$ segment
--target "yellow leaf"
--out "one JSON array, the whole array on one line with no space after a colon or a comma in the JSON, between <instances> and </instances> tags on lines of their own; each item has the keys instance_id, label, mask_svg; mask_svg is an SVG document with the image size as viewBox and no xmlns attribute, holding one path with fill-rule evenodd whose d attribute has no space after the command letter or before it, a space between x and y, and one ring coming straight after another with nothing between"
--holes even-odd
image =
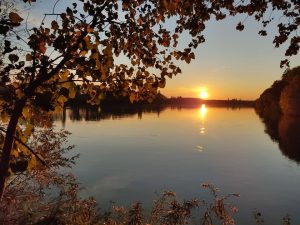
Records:
<instances>
[{"instance_id":1,"label":"yellow leaf","mask_svg":"<svg viewBox=\"0 0 300 225\"><path fill-rule=\"evenodd\" d=\"M15 82L12 83L12 84L15 89L19 88L19 83Z\"/></svg>"},{"instance_id":2,"label":"yellow leaf","mask_svg":"<svg viewBox=\"0 0 300 225\"><path fill-rule=\"evenodd\" d=\"M46 51L46 43L44 42L40 42L39 45L40 52L44 54Z\"/></svg>"},{"instance_id":3,"label":"yellow leaf","mask_svg":"<svg viewBox=\"0 0 300 225\"><path fill-rule=\"evenodd\" d=\"M76 92L75 87L76 87L74 83L72 82L70 83L69 94L69 98L73 98L71 99L75 98L76 94Z\"/></svg>"},{"instance_id":4,"label":"yellow leaf","mask_svg":"<svg viewBox=\"0 0 300 225\"><path fill-rule=\"evenodd\" d=\"M19 151L26 155L26 156L30 156L31 154L31 153L28 149L28 148L21 144L19 144L18 147Z\"/></svg>"},{"instance_id":5,"label":"yellow leaf","mask_svg":"<svg viewBox=\"0 0 300 225\"><path fill-rule=\"evenodd\" d=\"M22 91L19 89L16 90L16 94L19 100L20 99L23 97L24 97L24 95L23 91Z\"/></svg>"},{"instance_id":6,"label":"yellow leaf","mask_svg":"<svg viewBox=\"0 0 300 225\"><path fill-rule=\"evenodd\" d=\"M81 50L79 54L82 56L85 56L88 52L89 51L82 50L82 52Z\"/></svg>"},{"instance_id":7,"label":"yellow leaf","mask_svg":"<svg viewBox=\"0 0 300 225\"><path fill-rule=\"evenodd\" d=\"M131 93L129 98L131 103L133 103L136 99L136 93L133 92Z\"/></svg>"},{"instance_id":8,"label":"yellow leaf","mask_svg":"<svg viewBox=\"0 0 300 225\"><path fill-rule=\"evenodd\" d=\"M141 25L143 24L143 21L140 17L137 21L138 24Z\"/></svg>"},{"instance_id":9,"label":"yellow leaf","mask_svg":"<svg viewBox=\"0 0 300 225\"><path fill-rule=\"evenodd\" d=\"M94 29L89 25L87 28L87 32L90 32L88 33L93 32Z\"/></svg>"},{"instance_id":10,"label":"yellow leaf","mask_svg":"<svg viewBox=\"0 0 300 225\"><path fill-rule=\"evenodd\" d=\"M21 23L19 22L23 21L23 17L22 19L18 14L14 12L10 12L9 15L9 19L10 19L12 23Z\"/></svg>"},{"instance_id":11,"label":"yellow leaf","mask_svg":"<svg viewBox=\"0 0 300 225\"><path fill-rule=\"evenodd\" d=\"M101 65L99 60L96 60L96 65L95 70L100 70ZM90 77L90 74L89 75Z\"/></svg>"},{"instance_id":12,"label":"yellow leaf","mask_svg":"<svg viewBox=\"0 0 300 225\"><path fill-rule=\"evenodd\" d=\"M16 159L19 155L19 153L17 149L13 149L11 152L11 156L14 156Z\"/></svg>"},{"instance_id":13,"label":"yellow leaf","mask_svg":"<svg viewBox=\"0 0 300 225\"><path fill-rule=\"evenodd\" d=\"M129 7L129 3L124 3L126 2L122 1L122 9L124 10L128 8Z\"/></svg>"},{"instance_id":14,"label":"yellow leaf","mask_svg":"<svg viewBox=\"0 0 300 225\"><path fill-rule=\"evenodd\" d=\"M107 57L108 56L112 55L112 45L111 44L107 45L107 46L104 51L104 53Z\"/></svg>"},{"instance_id":15,"label":"yellow leaf","mask_svg":"<svg viewBox=\"0 0 300 225\"><path fill-rule=\"evenodd\" d=\"M87 49L89 50L93 49L93 45L90 41L90 37L88 36L87 35L84 39L86 43Z\"/></svg>"},{"instance_id":16,"label":"yellow leaf","mask_svg":"<svg viewBox=\"0 0 300 225\"><path fill-rule=\"evenodd\" d=\"M28 124L28 125L25 130L24 133L25 136L30 137L34 129L34 126L32 124Z\"/></svg>"},{"instance_id":17,"label":"yellow leaf","mask_svg":"<svg viewBox=\"0 0 300 225\"><path fill-rule=\"evenodd\" d=\"M104 81L106 79L107 75L107 69L105 65L102 65L101 68L101 80Z\"/></svg>"},{"instance_id":18,"label":"yellow leaf","mask_svg":"<svg viewBox=\"0 0 300 225\"><path fill-rule=\"evenodd\" d=\"M108 68L111 68L113 65L113 57L108 57L107 60L106 64Z\"/></svg>"},{"instance_id":19,"label":"yellow leaf","mask_svg":"<svg viewBox=\"0 0 300 225\"><path fill-rule=\"evenodd\" d=\"M101 95L100 93L98 97L99 99L100 100L106 99L105 98L105 96L102 92ZM100 107L99 106L99 108L100 108Z\"/></svg>"},{"instance_id":20,"label":"yellow leaf","mask_svg":"<svg viewBox=\"0 0 300 225\"><path fill-rule=\"evenodd\" d=\"M60 73L61 81L63 81L67 80L68 77L70 73L69 70L64 70L64 71Z\"/></svg>"},{"instance_id":21,"label":"yellow leaf","mask_svg":"<svg viewBox=\"0 0 300 225\"><path fill-rule=\"evenodd\" d=\"M164 0L163 2L165 7L167 10L172 11L176 10L177 6L178 6L179 0Z\"/></svg>"},{"instance_id":22,"label":"yellow leaf","mask_svg":"<svg viewBox=\"0 0 300 225\"><path fill-rule=\"evenodd\" d=\"M28 118L30 114L30 111L28 107L26 107L24 108L22 113L25 118Z\"/></svg>"},{"instance_id":23,"label":"yellow leaf","mask_svg":"<svg viewBox=\"0 0 300 225\"><path fill-rule=\"evenodd\" d=\"M55 108L54 113L61 113L63 109L64 108L60 105L57 105Z\"/></svg>"},{"instance_id":24,"label":"yellow leaf","mask_svg":"<svg viewBox=\"0 0 300 225\"><path fill-rule=\"evenodd\" d=\"M28 171L32 171L37 165L37 161L35 156L33 154L31 158L31 159L28 164L28 168L27 166L28 170Z\"/></svg>"},{"instance_id":25,"label":"yellow leaf","mask_svg":"<svg viewBox=\"0 0 300 225\"><path fill-rule=\"evenodd\" d=\"M104 90L106 87L106 86L103 82L100 86L100 90Z\"/></svg>"},{"instance_id":26,"label":"yellow leaf","mask_svg":"<svg viewBox=\"0 0 300 225\"><path fill-rule=\"evenodd\" d=\"M90 59L94 59L98 60L99 58L99 54L97 50L95 53L91 54Z\"/></svg>"},{"instance_id":27,"label":"yellow leaf","mask_svg":"<svg viewBox=\"0 0 300 225\"><path fill-rule=\"evenodd\" d=\"M81 31L76 31L75 36L77 36L77 37L81 35Z\"/></svg>"},{"instance_id":28,"label":"yellow leaf","mask_svg":"<svg viewBox=\"0 0 300 225\"><path fill-rule=\"evenodd\" d=\"M61 84L61 86L67 89L69 89L71 85L69 84L72 82L65 82Z\"/></svg>"},{"instance_id":29,"label":"yellow leaf","mask_svg":"<svg viewBox=\"0 0 300 225\"><path fill-rule=\"evenodd\" d=\"M57 22L53 20L51 23L51 28L55 30L56 30L60 27L59 26Z\"/></svg>"},{"instance_id":30,"label":"yellow leaf","mask_svg":"<svg viewBox=\"0 0 300 225\"><path fill-rule=\"evenodd\" d=\"M26 143L28 141L28 138L26 136L20 136L19 138L20 138L20 139L23 143ZM24 147L23 145L18 145ZM26 147L25 148L26 148Z\"/></svg>"},{"instance_id":31,"label":"yellow leaf","mask_svg":"<svg viewBox=\"0 0 300 225\"><path fill-rule=\"evenodd\" d=\"M32 55L28 53L27 55L26 53L26 61L32 61L33 57L32 59Z\"/></svg>"},{"instance_id":32,"label":"yellow leaf","mask_svg":"<svg viewBox=\"0 0 300 225\"><path fill-rule=\"evenodd\" d=\"M57 100L58 102L63 104L63 103L67 101L67 98L65 96L61 95L60 95Z\"/></svg>"},{"instance_id":33,"label":"yellow leaf","mask_svg":"<svg viewBox=\"0 0 300 225\"><path fill-rule=\"evenodd\" d=\"M106 65L109 69L110 68L113 66L113 60L112 45L110 44L105 48L104 53L104 54L106 58Z\"/></svg>"},{"instance_id":34,"label":"yellow leaf","mask_svg":"<svg viewBox=\"0 0 300 225\"><path fill-rule=\"evenodd\" d=\"M82 71L84 71L85 67L80 64L77 64L77 70Z\"/></svg>"}]
</instances>

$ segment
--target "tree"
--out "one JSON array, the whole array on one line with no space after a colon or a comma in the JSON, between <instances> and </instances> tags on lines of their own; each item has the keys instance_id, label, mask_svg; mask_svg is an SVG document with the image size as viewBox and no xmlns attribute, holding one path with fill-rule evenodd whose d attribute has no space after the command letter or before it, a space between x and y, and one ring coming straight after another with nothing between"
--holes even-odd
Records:
<instances>
[{"instance_id":1,"label":"tree","mask_svg":"<svg viewBox=\"0 0 300 225\"><path fill-rule=\"evenodd\" d=\"M298 54L300 38L296 33L300 22L299 15L300 6L298 0L266 0L245 2L241 1L225 0L221 1L209 0L202 1L196 0L187 1L181 0L78 0L61 12L53 12L44 16L40 26L29 29L24 28L26 36L17 31L26 22L13 7L3 0L1 9L0 22L0 34L2 38L2 56L0 76L1 108L1 120L7 126L1 130L4 131L0 170L0 195L3 195L6 180L11 173L11 161L29 148L26 144L34 131L34 115L41 111L48 115L52 112L60 111L67 100L75 97L75 85L80 84L80 91L88 95L90 104L99 104L104 92L110 92L120 95L128 96L132 102L143 99L150 99L154 97L158 89L164 87L167 77L171 78L181 72L180 68L175 65L175 60L182 60L188 63L195 58L193 51L197 46L205 41L203 34L207 21L213 18L219 20L239 14L245 14L253 17L262 23L264 29L258 32L263 36L267 34L265 28L274 19L269 15L269 11L277 11L282 14L278 27L278 35L273 39L276 48L290 39L290 44L286 52L286 57ZM185 47L179 44L181 34L185 32L189 34L189 42ZM240 22L235 29L243 31L244 25ZM22 0L27 4L34 4L34 0ZM283 60L281 65L288 64L288 60ZM38 158L38 155L32 155L32 159ZM173 23L169 27L166 23Z\"/></svg>"}]
</instances>

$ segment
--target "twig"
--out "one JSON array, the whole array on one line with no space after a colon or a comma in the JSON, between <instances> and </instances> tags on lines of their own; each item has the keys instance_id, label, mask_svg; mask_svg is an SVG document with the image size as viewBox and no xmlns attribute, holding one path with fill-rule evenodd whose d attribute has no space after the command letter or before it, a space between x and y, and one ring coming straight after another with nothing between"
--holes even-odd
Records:
<instances>
[{"instance_id":1,"label":"twig","mask_svg":"<svg viewBox=\"0 0 300 225\"><path fill-rule=\"evenodd\" d=\"M44 160L40 158L40 156L36 153L35 153L33 149L32 149L25 143L15 136L13 138L18 142L28 149L36 158L37 156L37 158L42 164L46 166L46 164ZM0 130L4 132L5 134L6 132L5 128L1 127L0 126Z\"/></svg>"},{"instance_id":2,"label":"twig","mask_svg":"<svg viewBox=\"0 0 300 225\"><path fill-rule=\"evenodd\" d=\"M53 15L54 14L56 5L57 5L60 0L57 0L54 5L52 11Z\"/></svg>"},{"instance_id":3,"label":"twig","mask_svg":"<svg viewBox=\"0 0 300 225\"><path fill-rule=\"evenodd\" d=\"M46 165L45 161L41 159L39 155L34 152L35 151L31 149L27 144L23 142L18 138L14 136L14 139L28 149L41 163L46 166Z\"/></svg>"}]
</instances>

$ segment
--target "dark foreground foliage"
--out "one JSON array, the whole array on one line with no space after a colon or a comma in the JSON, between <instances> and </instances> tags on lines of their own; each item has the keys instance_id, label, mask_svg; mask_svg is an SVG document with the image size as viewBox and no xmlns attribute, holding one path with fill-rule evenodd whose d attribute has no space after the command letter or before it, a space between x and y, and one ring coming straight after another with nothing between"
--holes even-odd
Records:
<instances>
[{"instance_id":1,"label":"dark foreground foliage","mask_svg":"<svg viewBox=\"0 0 300 225\"><path fill-rule=\"evenodd\" d=\"M31 224L37 225L58 224L63 225L104 224L115 225L119 224L126 225L158 224L162 225L189 224L196 219L194 216L201 219L197 222L204 225L215 224L235 224L232 214L238 211L236 208L225 201L230 197L239 195L235 194L224 196L219 196L216 188L209 184L202 185L203 187L209 189L212 193L214 197L212 203L197 199L181 201L177 200L175 192L164 192L159 199L154 202L150 215L145 216L141 203L135 203L129 208L112 205L109 211L101 214L97 208L95 200L91 198L82 200L78 195L79 187L72 176L68 175L63 177L64 181L60 181L58 187L59 191L56 197L47 199L44 189L40 189L40 192L32 186L26 180L24 184L19 184L15 187L11 187L11 192L7 193L1 203L0 216L0 224L16 225Z\"/></svg>"}]
</instances>

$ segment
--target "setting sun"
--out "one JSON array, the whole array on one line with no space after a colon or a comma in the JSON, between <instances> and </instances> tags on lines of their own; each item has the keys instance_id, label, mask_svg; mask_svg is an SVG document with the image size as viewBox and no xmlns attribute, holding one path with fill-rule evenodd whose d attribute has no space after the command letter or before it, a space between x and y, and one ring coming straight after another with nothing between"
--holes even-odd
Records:
<instances>
[{"instance_id":1,"label":"setting sun","mask_svg":"<svg viewBox=\"0 0 300 225\"><path fill-rule=\"evenodd\" d=\"M201 88L200 90L200 94L199 95L201 99L207 99L208 97L208 93L206 88Z\"/></svg>"}]
</instances>

